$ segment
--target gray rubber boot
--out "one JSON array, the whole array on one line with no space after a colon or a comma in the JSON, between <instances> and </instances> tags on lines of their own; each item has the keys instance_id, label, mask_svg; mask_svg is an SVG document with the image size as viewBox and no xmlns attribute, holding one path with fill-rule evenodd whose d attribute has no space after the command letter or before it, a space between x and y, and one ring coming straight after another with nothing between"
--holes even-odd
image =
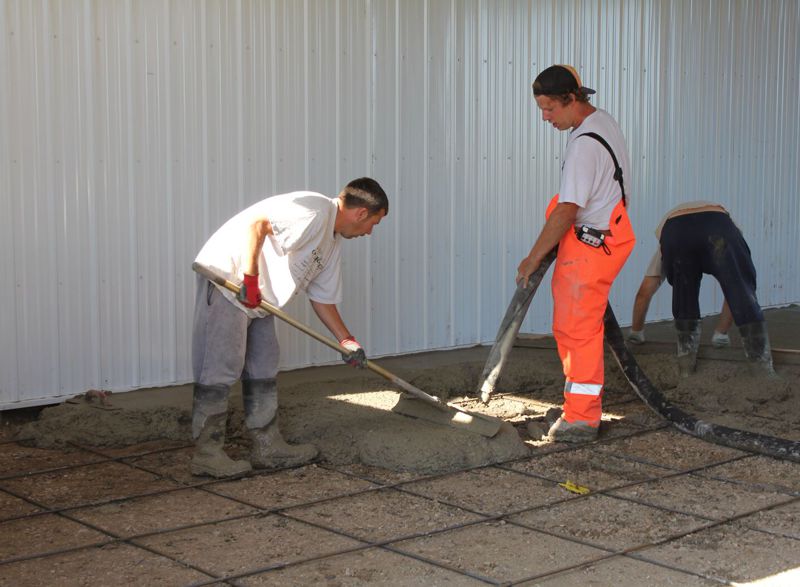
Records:
<instances>
[{"instance_id":1,"label":"gray rubber boot","mask_svg":"<svg viewBox=\"0 0 800 587\"><path fill-rule=\"evenodd\" d=\"M227 415L228 386L207 386L196 384L194 388L192 423L192 433L195 444L195 449L191 464L191 474L196 475L203 475L218 478L232 477L244 474L252 469L249 463L243 460L237 461L230 458L224 451L225 434Z\"/></svg>"},{"instance_id":2,"label":"gray rubber boot","mask_svg":"<svg viewBox=\"0 0 800 587\"><path fill-rule=\"evenodd\" d=\"M599 427L594 427L583 421L577 421L573 423L567 422L562 416L551 426L548 432L548 437L556 442L580 443L593 441L597 439L599 432Z\"/></svg>"},{"instance_id":3,"label":"gray rubber boot","mask_svg":"<svg viewBox=\"0 0 800 587\"><path fill-rule=\"evenodd\" d=\"M700 339L700 320L688 319L675 319L675 327L677 331L677 354L679 370L681 377L687 377L695 372Z\"/></svg>"},{"instance_id":4,"label":"gray rubber boot","mask_svg":"<svg viewBox=\"0 0 800 587\"><path fill-rule=\"evenodd\" d=\"M305 464L316 458L318 451L312 444L289 445L283 438L278 427L277 417L278 397L275 379L242 380L242 388L245 417L245 423L252 441L250 463L256 469L270 469L292 467Z\"/></svg>"},{"instance_id":5,"label":"gray rubber boot","mask_svg":"<svg viewBox=\"0 0 800 587\"><path fill-rule=\"evenodd\" d=\"M741 335L745 354L748 360L757 370L765 373L770 376L776 376L773 365L770 342L765 322L756 322L738 326Z\"/></svg>"}]
</instances>

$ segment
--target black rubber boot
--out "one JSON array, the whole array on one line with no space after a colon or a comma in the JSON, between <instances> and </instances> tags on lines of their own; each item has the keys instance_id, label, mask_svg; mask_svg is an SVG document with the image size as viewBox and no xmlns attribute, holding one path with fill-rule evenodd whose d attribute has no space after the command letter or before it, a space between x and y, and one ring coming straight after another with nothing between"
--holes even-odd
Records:
<instances>
[{"instance_id":1,"label":"black rubber boot","mask_svg":"<svg viewBox=\"0 0 800 587\"><path fill-rule=\"evenodd\" d=\"M690 319L675 319L675 327L677 331L677 354L679 370L681 377L687 377L695 372L700 338L700 320Z\"/></svg>"},{"instance_id":2,"label":"black rubber boot","mask_svg":"<svg viewBox=\"0 0 800 587\"><path fill-rule=\"evenodd\" d=\"M192 423L192 432L195 443L195 450L191 464L191 471L193 475L203 475L218 478L232 477L244 474L251 470L250 464L242 460L237 461L230 458L223 450L225 439L227 412L227 401L229 390L229 386L207 386L196 384L194 388Z\"/></svg>"},{"instance_id":3,"label":"black rubber boot","mask_svg":"<svg viewBox=\"0 0 800 587\"><path fill-rule=\"evenodd\" d=\"M740 325L738 328L741 336L746 357L751 364L759 372L763 372L770 376L776 376L773 366L770 343L768 334L765 322L755 322L750 324Z\"/></svg>"},{"instance_id":4,"label":"black rubber boot","mask_svg":"<svg viewBox=\"0 0 800 587\"><path fill-rule=\"evenodd\" d=\"M252 440L250 463L256 469L271 469L298 466L312 461L318 454L317 448L310 444L292 445L288 444L281 435L277 421L277 410L278 404L276 383L274 379L266 380L242 380L242 388L246 427Z\"/></svg>"}]
</instances>

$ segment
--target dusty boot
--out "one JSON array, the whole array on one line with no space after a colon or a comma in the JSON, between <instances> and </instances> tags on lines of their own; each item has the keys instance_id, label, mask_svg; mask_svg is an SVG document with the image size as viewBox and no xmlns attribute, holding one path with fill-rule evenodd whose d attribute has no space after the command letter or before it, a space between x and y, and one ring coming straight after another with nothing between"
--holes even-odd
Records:
<instances>
[{"instance_id":1,"label":"dusty boot","mask_svg":"<svg viewBox=\"0 0 800 587\"><path fill-rule=\"evenodd\" d=\"M277 421L277 387L274 379L262 380L242 380L242 387L245 416L245 424L252 440L250 461L253 467L271 469L298 466L312 461L318 454L317 448L310 444L290 445L282 438Z\"/></svg>"},{"instance_id":2,"label":"dusty boot","mask_svg":"<svg viewBox=\"0 0 800 587\"><path fill-rule=\"evenodd\" d=\"M232 459L223 451L227 413L227 399L229 387L225 386L206 386L197 384L194 388L192 424L192 431L195 442L195 450L191 464L191 474L196 475L204 475L219 478L233 477L250 471L252 467L245 461L236 461Z\"/></svg>"},{"instance_id":3,"label":"dusty boot","mask_svg":"<svg viewBox=\"0 0 800 587\"><path fill-rule=\"evenodd\" d=\"M700 320L688 319L675 319L675 325L677 332L677 356L680 375L685 378L695 372L700 338Z\"/></svg>"},{"instance_id":4,"label":"dusty boot","mask_svg":"<svg viewBox=\"0 0 800 587\"><path fill-rule=\"evenodd\" d=\"M765 322L756 322L748 324L742 325L738 327L741 335L746 357L756 369L770 376L776 376L773 366L770 343L768 334Z\"/></svg>"},{"instance_id":5,"label":"dusty boot","mask_svg":"<svg viewBox=\"0 0 800 587\"><path fill-rule=\"evenodd\" d=\"M568 422L562 416L549 428L548 437L557 442L564 442L575 443L590 442L596 440L599 432L599 427L594 427L583 421L577 421L572 423Z\"/></svg>"}]
</instances>

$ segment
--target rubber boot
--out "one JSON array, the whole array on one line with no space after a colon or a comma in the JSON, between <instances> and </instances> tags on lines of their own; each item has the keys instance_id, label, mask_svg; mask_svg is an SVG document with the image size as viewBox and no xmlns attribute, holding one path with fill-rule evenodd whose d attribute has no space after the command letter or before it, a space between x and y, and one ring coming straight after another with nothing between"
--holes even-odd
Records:
<instances>
[{"instance_id":1,"label":"rubber boot","mask_svg":"<svg viewBox=\"0 0 800 587\"><path fill-rule=\"evenodd\" d=\"M233 460L224 452L225 432L227 416L227 399L229 390L229 386L207 386L196 384L194 388L192 424L192 432L195 443L195 449L191 464L191 474L196 475L203 475L218 478L232 477L244 474L252 469L248 462L240 460Z\"/></svg>"},{"instance_id":2,"label":"rubber boot","mask_svg":"<svg viewBox=\"0 0 800 587\"><path fill-rule=\"evenodd\" d=\"M675 319L675 325L677 332L677 354L680 376L685 378L695 372L700 338L700 320L690 319Z\"/></svg>"},{"instance_id":3,"label":"rubber boot","mask_svg":"<svg viewBox=\"0 0 800 587\"><path fill-rule=\"evenodd\" d=\"M260 469L269 469L293 467L305 464L313 460L318 454L318 450L311 444L290 445L283 438L278 427L277 416L278 399L275 379L242 380L242 388L245 417L245 423L252 441L250 460L252 467Z\"/></svg>"},{"instance_id":4,"label":"rubber boot","mask_svg":"<svg viewBox=\"0 0 800 587\"><path fill-rule=\"evenodd\" d=\"M755 322L739 326L739 331L741 335L745 354L748 360L757 372L762 372L770 376L776 376L773 366L770 343L768 334L765 322Z\"/></svg>"},{"instance_id":5,"label":"rubber boot","mask_svg":"<svg viewBox=\"0 0 800 587\"><path fill-rule=\"evenodd\" d=\"M592 426L586 422L582 421L577 421L572 423L568 422L561 416L550 428L548 432L548 437L556 442L580 443L593 441L597 439L599 431L599 427Z\"/></svg>"}]
</instances>

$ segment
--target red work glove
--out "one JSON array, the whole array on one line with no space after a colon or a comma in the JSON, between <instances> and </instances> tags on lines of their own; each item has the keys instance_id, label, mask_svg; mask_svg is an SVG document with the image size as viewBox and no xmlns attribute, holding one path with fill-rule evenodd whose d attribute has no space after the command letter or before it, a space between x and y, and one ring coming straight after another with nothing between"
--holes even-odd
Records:
<instances>
[{"instance_id":1,"label":"red work glove","mask_svg":"<svg viewBox=\"0 0 800 587\"><path fill-rule=\"evenodd\" d=\"M252 275L244 274L244 278L243 283L237 295L237 299L240 303L249 308L257 308L262 300L258 283L258 274Z\"/></svg>"},{"instance_id":2,"label":"red work glove","mask_svg":"<svg viewBox=\"0 0 800 587\"><path fill-rule=\"evenodd\" d=\"M340 345L347 349L350 353L342 353L342 360L351 366L359 368L366 368L367 360L365 352L361 345L354 337L351 336L339 341Z\"/></svg>"}]
</instances>

